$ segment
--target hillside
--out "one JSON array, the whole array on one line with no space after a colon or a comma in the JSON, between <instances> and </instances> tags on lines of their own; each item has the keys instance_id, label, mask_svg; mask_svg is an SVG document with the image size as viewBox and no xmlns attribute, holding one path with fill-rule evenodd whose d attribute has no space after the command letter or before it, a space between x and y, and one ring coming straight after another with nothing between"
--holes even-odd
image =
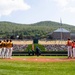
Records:
<instances>
[{"instance_id":1,"label":"hillside","mask_svg":"<svg viewBox=\"0 0 75 75\"><path fill-rule=\"evenodd\" d=\"M51 21L44 21L40 22L32 24L21 24L9 22L0 22L0 36L5 36L16 35L29 36L35 36L37 33L38 36L42 36L43 37L47 35L48 33L53 32L53 31L61 26L60 23ZM62 27L66 29L72 31L70 32L75 32L75 26L64 24L62 24Z\"/></svg>"}]
</instances>

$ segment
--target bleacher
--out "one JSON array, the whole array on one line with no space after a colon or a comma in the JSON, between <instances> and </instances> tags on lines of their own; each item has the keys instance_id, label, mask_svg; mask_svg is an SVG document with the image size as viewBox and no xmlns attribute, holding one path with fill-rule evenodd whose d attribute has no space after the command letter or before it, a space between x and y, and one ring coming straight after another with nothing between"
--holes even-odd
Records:
<instances>
[{"instance_id":1,"label":"bleacher","mask_svg":"<svg viewBox=\"0 0 75 75\"><path fill-rule=\"evenodd\" d=\"M52 55L50 56L57 55L55 56L59 55L57 56L65 55L63 56L67 55L67 46L63 45L58 45L56 44L52 45L54 44L50 45L42 45L44 46L46 50L44 51L41 50L41 54L42 56L46 55L47 56ZM13 55L17 55L21 56L19 55L24 56L28 56L29 54L29 52L25 51L28 46L29 45L18 45L14 44L13 49ZM30 52L30 55L32 55L32 52Z\"/></svg>"}]
</instances>

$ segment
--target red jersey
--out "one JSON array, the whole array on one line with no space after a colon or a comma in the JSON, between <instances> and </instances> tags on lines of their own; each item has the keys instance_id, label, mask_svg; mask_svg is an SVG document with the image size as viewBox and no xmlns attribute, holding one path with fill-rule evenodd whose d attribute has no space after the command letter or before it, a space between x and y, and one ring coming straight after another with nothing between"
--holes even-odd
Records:
<instances>
[{"instance_id":1,"label":"red jersey","mask_svg":"<svg viewBox=\"0 0 75 75\"><path fill-rule=\"evenodd\" d=\"M75 48L75 41L72 45L73 48Z\"/></svg>"},{"instance_id":2,"label":"red jersey","mask_svg":"<svg viewBox=\"0 0 75 75\"><path fill-rule=\"evenodd\" d=\"M67 42L67 46L72 46L72 43L69 39Z\"/></svg>"}]
</instances>

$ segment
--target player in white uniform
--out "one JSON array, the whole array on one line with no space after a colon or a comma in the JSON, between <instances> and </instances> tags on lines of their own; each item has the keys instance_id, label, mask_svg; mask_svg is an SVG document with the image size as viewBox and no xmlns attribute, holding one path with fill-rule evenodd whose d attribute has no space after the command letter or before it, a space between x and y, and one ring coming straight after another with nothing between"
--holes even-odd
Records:
<instances>
[{"instance_id":1,"label":"player in white uniform","mask_svg":"<svg viewBox=\"0 0 75 75\"><path fill-rule=\"evenodd\" d=\"M68 54L68 58L72 58L72 41L71 43L70 39L68 39L67 44Z\"/></svg>"},{"instance_id":2,"label":"player in white uniform","mask_svg":"<svg viewBox=\"0 0 75 75\"><path fill-rule=\"evenodd\" d=\"M2 42L2 49L1 54L2 52L2 58L5 58L6 46L6 40L5 40L3 41Z\"/></svg>"},{"instance_id":3,"label":"player in white uniform","mask_svg":"<svg viewBox=\"0 0 75 75\"><path fill-rule=\"evenodd\" d=\"M6 43L6 48L5 57L8 58L9 58L9 40L7 40Z\"/></svg>"},{"instance_id":4,"label":"player in white uniform","mask_svg":"<svg viewBox=\"0 0 75 75\"><path fill-rule=\"evenodd\" d=\"M9 40L9 58L13 58L12 57L13 45L12 40Z\"/></svg>"},{"instance_id":5,"label":"player in white uniform","mask_svg":"<svg viewBox=\"0 0 75 75\"><path fill-rule=\"evenodd\" d=\"M0 57L2 56L2 52L1 54L2 50L2 41L0 39Z\"/></svg>"},{"instance_id":6,"label":"player in white uniform","mask_svg":"<svg viewBox=\"0 0 75 75\"><path fill-rule=\"evenodd\" d=\"M75 58L75 42L74 40L72 45L73 51L73 58Z\"/></svg>"}]
</instances>

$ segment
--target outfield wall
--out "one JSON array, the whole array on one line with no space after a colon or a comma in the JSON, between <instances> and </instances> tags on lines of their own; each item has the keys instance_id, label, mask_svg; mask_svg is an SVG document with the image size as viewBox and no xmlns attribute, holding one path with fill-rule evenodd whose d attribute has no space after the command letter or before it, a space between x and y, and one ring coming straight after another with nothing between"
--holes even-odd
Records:
<instances>
[{"instance_id":1,"label":"outfield wall","mask_svg":"<svg viewBox=\"0 0 75 75\"><path fill-rule=\"evenodd\" d=\"M49 52L41 52L41 56L67 56L67 51L51 51ZM33 56L32 53L31 51L30 54L27 52L13 52L13 56ZM37 56L35 54L34 52L34 56Z\"/></svg>"},{"instance_id":2,"label":"outfield wall","mask_svg":"<svg viewBox=\"0 0 75 75\"><path fill-rule=\"evenodd\" d=\"M48 40L50 41L44 40L39 40L38 43L44 45L45 44L49 44L47 45L52 44L62 44L66 45L66 41L62 40L63 41L59 40L50 40L52 41ZM33 42L33 40L13 40L13 44L32 44Z\"/></svg>"},{"instance_id":3,"label":"outfield wall","mask_svg":"<svg viewBox=\"0 0 75 75\"><path fill-rule=\"evenodd\" d=\"M66 45L66 41L55 40L51 41L53 40L49 41L43 40L39 40L39 44L46 45L54 44L61 45L59 44ZM44 56L44 55L48 56L46 55L51 56L51 55L54 56L52 55L59 56L57 55L63 56L67 55L67 51L62 51L64 52L60 51L53 51L55 52L51 51L53 52L43 52L40 54ZM33 43L33 41L31 40L22 40L24 41L20 40L16 40L14 41L13 39L13 44L22 45L28 45ZM13 52L13 56L16 55L20 55L18 56L23 55L24 56L29 55L28 52ZM32 55L32 54L31 53L31 55Z\"/></svg>"}]
</instances>

